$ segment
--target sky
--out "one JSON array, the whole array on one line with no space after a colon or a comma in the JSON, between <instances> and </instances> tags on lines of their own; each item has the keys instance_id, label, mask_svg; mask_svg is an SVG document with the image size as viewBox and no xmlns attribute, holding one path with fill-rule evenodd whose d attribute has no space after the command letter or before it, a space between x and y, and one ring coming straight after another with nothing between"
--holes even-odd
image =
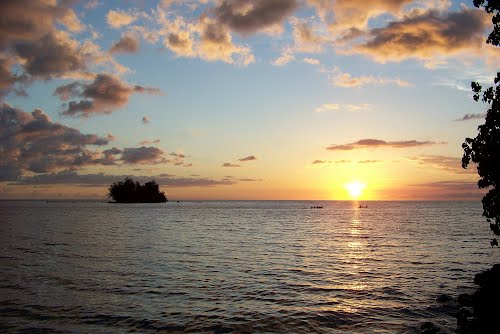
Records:
<instances>
[{"instance_id":1,"label":"sky","mask_svg":"<svg viewBox=\"0 0 500 334\"><path fill-rule=\"evenodd\" d=\"M478 200L484 192L477 189L476 166L461 169L462 141L477 134L477 126L483 122L487 105L472 101L471 80L490 86L500 63L499 49L484 43L492 28L491 17L469 1L427 0L168 0L86 1L22 0L0 2L0 199L41 199L106 198L108 185L129 176L140 182L155 179L170 200L347 200L359 196L359 200Z\"/></svg>"}]
</instances>

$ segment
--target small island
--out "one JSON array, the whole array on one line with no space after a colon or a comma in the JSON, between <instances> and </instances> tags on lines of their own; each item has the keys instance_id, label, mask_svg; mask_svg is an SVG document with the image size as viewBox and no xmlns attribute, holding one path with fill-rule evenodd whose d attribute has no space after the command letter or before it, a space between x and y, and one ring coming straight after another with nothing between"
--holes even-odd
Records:
<instances>
[{"instance_id":1,"label":"small island","mask_svg":"<svg viewBox=\"0 0 500 334\"><path fill-rule=\"evenodd\" d=\"M124 181L114 182L108 189L108 197L113 200L111 203L160 203L168 201L164 193L159 191L159 185L153 180L142 185L131 178L127 177Z\"/></svg>"}]
</instances>

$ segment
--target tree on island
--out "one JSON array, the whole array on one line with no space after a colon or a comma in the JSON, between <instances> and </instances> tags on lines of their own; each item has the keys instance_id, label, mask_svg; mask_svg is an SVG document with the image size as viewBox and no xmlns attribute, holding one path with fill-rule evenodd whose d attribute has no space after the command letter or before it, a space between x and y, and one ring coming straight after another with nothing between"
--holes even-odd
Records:
<instances>
[{"instance_id":1,"label":"tree on island","mask_svg":"<svg viewBox=\"0 0 500 334\"><path fill-rule=\"evenodd\" d=\"M117 203L156 203L167 202L167 199L164 193L159 191L159 185L153 180L142 185L138 182L134 182L132 178L127 177L124 181L114 182L108 189L108 197L112 199Z\"/></svg>"},{"instance_id":2,"label":"tree on island","mask_svg":"<svg viewBox=\"0 0 500 334\"><path fill-rule=\"evenodd\" d=\"M471 161L477 164L477 170L480 177L478 184L478 188L486 188L491 187L486 195L482 198L483 210L483 214L490 223L490 227L495 235L500 235L500 190L498 187L500 179L500 107L499 103L500 87L500 72L498 72L494 81L495 86L483 90L481 86L476 82L471 83L472 91L475 93L473 97L475 101L481 100L489 105L486 116L485 123L478 127L478 135L474 138L466 138L462 146L464 153L462 160L462 167L466 169ZM493 14L492 20L494 27L486 42L495 46L500 46L500 1L496 0L474 0L474 5L479 8L482 6L487 13ZM499 246L495 237L490 244Z\"/></svg>"}]
</instances>

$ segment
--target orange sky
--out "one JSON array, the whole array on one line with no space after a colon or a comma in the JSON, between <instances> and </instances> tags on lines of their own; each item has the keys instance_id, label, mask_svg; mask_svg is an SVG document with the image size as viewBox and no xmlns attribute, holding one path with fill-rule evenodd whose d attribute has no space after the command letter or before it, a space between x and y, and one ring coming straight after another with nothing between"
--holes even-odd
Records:
<instances>
[{"instance_id":1,"label":"orange sky","mask_svg":"<svg viewBox=\"0 0 500 334\"><path fill-rule=\"evenodd\" d=\"M484 117L486 106L471 99L470 80L489 85L500 63L498 49L485 44L485 36L491 29L491 17L468 2L402 0L365 2L337 0L234 1L230 0L144 1L99 1L63 2L39 0L2 3L0 12L0 199L39 198L105 198L108 185L129 175L142 182L155 179L170 199L288 199L341 200L352 199L345 185L357 180L364 185L359 200L478 200L483 192L477 189L475 167L461 169L462 143L466 137L474 136Z\"/></svg>"}]
</instances>

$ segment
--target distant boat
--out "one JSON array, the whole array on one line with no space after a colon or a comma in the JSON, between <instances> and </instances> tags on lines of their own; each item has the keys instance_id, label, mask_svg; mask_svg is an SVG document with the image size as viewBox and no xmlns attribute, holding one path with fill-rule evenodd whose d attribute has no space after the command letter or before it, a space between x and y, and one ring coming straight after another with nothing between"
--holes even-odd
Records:
<instances>
[{"instance_id":1,"label":"distant boat","mask_svg":"<svg viewBox=\"0 0 500 334\"><path fill-rule=\"evenodd\" d=\"M322 206L311 206L311 209L321 209L324 207Z\"/></svg>"},{"instance_id":2,"label":"distant boat","mask_svg":"<svg viewBox=\"0 0 500 334\"><path fill-rule=\"evenodd\" d=\"M366 204L365 206L361 205L360 204L359 208L368 208L368 207Z\"/></svg>"}]
</instances>

